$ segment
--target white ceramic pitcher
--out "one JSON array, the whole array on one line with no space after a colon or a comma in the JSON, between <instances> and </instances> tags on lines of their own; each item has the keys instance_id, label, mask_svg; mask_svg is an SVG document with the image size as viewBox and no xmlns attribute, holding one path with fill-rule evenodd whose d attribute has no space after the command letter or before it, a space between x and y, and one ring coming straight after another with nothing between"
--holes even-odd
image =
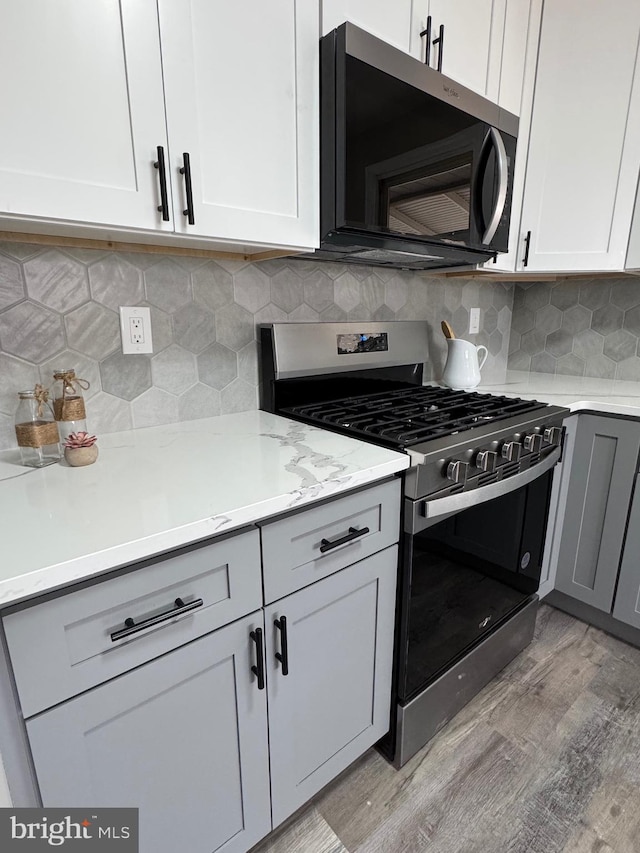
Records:
<instances>
[{"instance_id":1,"label":"white ceramic pitcher","mask_svg":"<svg viewBox=\"0 0 640 853\"><path fill-rule=\"evenodd\" d=\"M480 371L486 360L488 353L487 349L484 345L477 346L465 340L457 338L447 339L448 352L446 364L442 378L443 384L455 390L471 390L479 385L481 378Z\"/></svg>"}]
</instances>

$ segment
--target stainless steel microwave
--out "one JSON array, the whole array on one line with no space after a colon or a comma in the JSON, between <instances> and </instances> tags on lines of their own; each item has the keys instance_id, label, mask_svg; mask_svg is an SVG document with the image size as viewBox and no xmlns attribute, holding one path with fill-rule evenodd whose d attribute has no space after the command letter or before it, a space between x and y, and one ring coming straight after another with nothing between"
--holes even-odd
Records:
<instances>
[{"instance_id":1,"label":"stainless steel microwave","mask_svg":"<svg viewBox=\"0 0 640 853\"><path fill-rule=\"evenodd\" d=\"M408 55L347 22L321 39L321 241L314 258L413 269L435 269L480 263L507 249L518 118Z\"/></svg>"}]
</instances>

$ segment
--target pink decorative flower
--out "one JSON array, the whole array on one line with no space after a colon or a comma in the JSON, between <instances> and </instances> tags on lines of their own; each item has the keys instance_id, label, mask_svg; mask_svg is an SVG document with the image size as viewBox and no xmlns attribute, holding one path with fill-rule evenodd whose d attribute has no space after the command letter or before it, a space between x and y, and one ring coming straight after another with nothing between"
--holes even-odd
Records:
<instances>
[{"instance_id":1,"label":"pink decorative flower","mask_svg":"<svg viewBox=\"0 0 640 853\"><path fill-rule=\"evenodd\" d=\"M87 432L81 431L79 432L70 434L65 442L64 447L71 449L76 449L93 446L97 440L96 435L89 435Z\"/></svg>"}]
</instances>

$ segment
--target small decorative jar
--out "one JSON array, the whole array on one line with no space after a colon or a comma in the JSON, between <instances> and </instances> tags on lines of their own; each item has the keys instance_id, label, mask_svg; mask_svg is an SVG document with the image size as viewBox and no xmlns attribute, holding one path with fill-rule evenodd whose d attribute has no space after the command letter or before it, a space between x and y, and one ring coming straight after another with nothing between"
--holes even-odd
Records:
<instances>
[{"instance_id":1,"label":"small decorative jar","mask_svg":"<svg viewBox=\"0 0 640 853\"><path fill-rule=\"evenodd\" d=\"M95 463L98 456L98 448L96 444L96 436L90 436L85 432L72 433L67 437L64 447L64 457L68 464L73 467L81 467Z\"/></svg>"},{"instance_id":2,"label":"small decorative jar","mask_svg":"<svg viewBox=\"0 0 640 853\"><path fill-rule=\"evenodd\" d=\"M40 385L36 385L35 389L19 392L19 402L15 418L15 429L17 441L21 454L23 465L37 468L46 466L59 461L60 455L58 428L48 401L49 392Z\"/></svg>"},{"instance_id":3,"label":"small decorative jar","mask_svg":"<svg viewBox=\"0 0 640 853\"><path fill-rule=\"evenodd\" d=\"M86 391L90 387L87 381L76 377L75 370L67 368L65 369L55 369L53 376L55 381L53 387L53 408L55 419L58 423L59 437L61 443L65 442L71 433L87 432L85 403L83 395L83 387Z\"/></svg>"}]
</instances>

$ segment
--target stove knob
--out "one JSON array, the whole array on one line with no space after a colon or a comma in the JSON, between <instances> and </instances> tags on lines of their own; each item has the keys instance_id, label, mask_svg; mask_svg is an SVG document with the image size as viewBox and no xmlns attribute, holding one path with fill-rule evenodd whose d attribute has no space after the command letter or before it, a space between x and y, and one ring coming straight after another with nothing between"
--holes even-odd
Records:
<instances>
[{"instance_id":1,"label":"stove knob","mask_svg":"<svg viewBox=\"0 0 640 853\"><path fill-rule=\"evenodd\" d=\"M550 427L544 429L543 438L545 443L554 446L559 446L561 442L562 436L562 428L558 427Z\"/></svg>"},{"instance_id":2,"label":"stove knob","mask_svg":"<svg viewBox=\"0 0 640 853\"><path fill-rule=\"evenodd\" d=\"M543 442L543 437L539 434L536 433L525 436L523 444L526 451L533 453L537 453L541 450Z\"/></svg>"},{"instance_id":3,"label":"stove knob","mask_svg":"<svg viewBox=\"0 0 640 853\"><path fill-rule=\"evenodd\" d=\"M479 469L485 472L492 472L496 470L498 456L496 452L485 450L477 453L475 462L475 466Z\"/></svg>"},{"instance_id":4,"label":"stove knob","mask_svg":"<svg viewBox=\"0 0 640 853\"><path fill-rule=\"evenodd\" d=\"M469 467L468 463L457 460L449 462L446 474L447 478L455 483L464 483L467 478L468 467Z\"/></svg>"},{"instance_id":5,"label":"stove knob","mask_svg":"<svg viewBox=\"0 0 640 853\"><path fill-rule=\"evenodd\" d=\"M503 458L510 462L519 461L521 454L522 446L520 443L513 441L503 443L501 452Z\"/></svg>"}]
</instances>

